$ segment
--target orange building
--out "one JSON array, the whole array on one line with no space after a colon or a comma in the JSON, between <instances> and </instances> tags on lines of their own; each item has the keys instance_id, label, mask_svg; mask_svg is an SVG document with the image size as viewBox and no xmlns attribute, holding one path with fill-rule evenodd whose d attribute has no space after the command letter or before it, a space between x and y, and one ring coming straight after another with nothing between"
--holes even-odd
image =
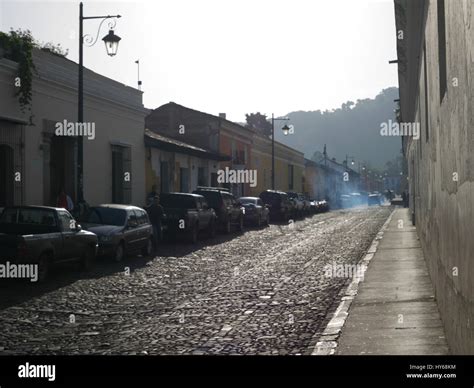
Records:
<instances>
[{"instance_id":1,"label":"orange building","mask_svg":"<svg viewBox=\"0 0 474 388\"><path fill-rule=\"evenodd\" d=\"M180 141L217 155L230 157L230 161L220 161L215 169L210 172L210 186L224 186L229 187L235 196L249 195L249 183L240 183L218 182L218 171L227 168L233 170L247 170L251 168L250 159L252 143L254 132L243 126L226 119L225 114L221 114L217 116L195 110L171 102L154 109L145 119L146 128L150 131L166 137Z\"/></svg>"}]
</instances>

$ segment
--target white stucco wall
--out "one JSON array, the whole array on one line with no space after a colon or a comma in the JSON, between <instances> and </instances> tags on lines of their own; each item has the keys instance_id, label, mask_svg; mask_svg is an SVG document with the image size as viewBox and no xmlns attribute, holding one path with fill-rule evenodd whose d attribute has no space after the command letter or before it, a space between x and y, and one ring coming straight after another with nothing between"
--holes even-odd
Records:
<instances>
[{"instance_id":1,"label":"white stucco wall","mask_svg":"<svg viewBox=\"0 0 474 388\"><path fill-rule=\"evenodd\" d=\"M143 204L145 197L145 152L143 136L144 132L144 118L147 113L143 106L141 92L87 70L84 71L84 122L95 122L96 136L94 140L84 139L84 197L91 205L112 201L112 157L111 144L119 142L132 147L132 204ZM42 149L44 125L44 119L57 122L65 120L77 122L77 66L74 62L39 51L35 51L34 58L38 73L34 78L33 86L32 119L34 125L25 127L25 191L27 204L43 204L47 201L43 194L43 177L45 173L43 163L44 150ZM0 116L17 116L28 118L29 114L23 115L19 112L17 99L13 94L15 90L13 86L3 87L11 84L14 71L10 69L11 62L0 58Z\"/></svg>"}]
</instances>

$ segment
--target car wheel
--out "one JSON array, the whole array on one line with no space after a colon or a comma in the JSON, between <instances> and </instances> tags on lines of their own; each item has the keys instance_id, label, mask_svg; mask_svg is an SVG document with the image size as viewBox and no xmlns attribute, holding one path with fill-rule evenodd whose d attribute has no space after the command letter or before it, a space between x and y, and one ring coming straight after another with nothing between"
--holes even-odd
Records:
<instances>
[{"instance_id":1,"label":"car wheel","mask_svg":"<svg viewBox=\"0 0 474 388\"><path fill-rule=\"evenodd\" d=\"M242 215L239 219L238 230L241 232L243 232L244 228L244 220Z\"/></svg>"},{"instance_id":2,"label":"car wheel","mask_svg":"<svg viewBox=\"0 0 474 388\"><path fill-rule=\"evenodd\" d=\"M41 282L45 281L47 278L49 273L50 261L50 256L46 254L42 254L39 258L38 263L38 281Z\"/></svg>"},{"instance_id":3,"label":"car wheel","mask_svg":"<svg viewBox=\"0 0 474 388\"><path fill-rule=\"evenodd\" d=\"M94 249L92 248L88 248L84 253L82 259L81 266L84 271L91 271L94 265L95 257Z\"/></svg>"},{"instance_id":4,"label":"car wheel","mask_svg":"<svg viewBox=\"0 0 474 388\"><path fill-rule=\"evenodd\" d=\"M190 234L189 239L192 244L196 244L198 240L198 226L196 223L192 228L190 232Z\"/></svg>"},{"instance_id":5,"label":"car wheel","mask_svg":"<svg viewBox=\"0 0 474 388\"><path fill-rule=\"evenodd\" d=\"M146 246L142 248L141 252L142 256L147 257L152 255L153 251L153 242L151 238L150 237L147 241Z\"/></svg>"},{"instance_id":6,"label":"car wheel","mask_svg":"<svg viewBox=\"0 0 474 388\"><path fill-rule=\"evenodd\" d=\"M120 262L124 259L125 255L125 250L124 243L122 242L120 242L116 249L114 257L114 261L116 262Z\"/></svg>"}]
</instances>

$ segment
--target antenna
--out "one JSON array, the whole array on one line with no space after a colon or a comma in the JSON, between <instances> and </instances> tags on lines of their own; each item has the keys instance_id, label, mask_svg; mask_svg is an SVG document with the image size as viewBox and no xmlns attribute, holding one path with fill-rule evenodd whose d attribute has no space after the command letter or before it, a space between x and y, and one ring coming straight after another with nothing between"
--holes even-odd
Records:
<instances>
[{"instance_id":1,"label":"antenna","mask_svg":"<svg viewBox=\"0 0 474 388\"><path fill-rule=\"evenodd\" d=\"M140 79L140 63L138 58L135 62L137 65L137 73L138 71L137 77L138 81L137 82L138 86L138 90L141 90L142 81Z\"/></svg>"}]
</instances>

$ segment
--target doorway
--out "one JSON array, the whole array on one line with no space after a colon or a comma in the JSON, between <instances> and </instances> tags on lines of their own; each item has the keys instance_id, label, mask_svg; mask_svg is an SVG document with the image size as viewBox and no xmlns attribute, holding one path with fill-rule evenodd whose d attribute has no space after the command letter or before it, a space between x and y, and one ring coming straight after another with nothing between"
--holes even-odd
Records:
<instances>
[{"instance_id":1,"label":"doorway","mask_svg":"<svg viewBox=\"0 0 474 388\"><path fill-rule=\"evenodd\" d=\"M76 202L75 195L75 184L74 180L75 175L74 166L74 138L58 136L54 136L51 138L50 159L50 166L49 205L56 206L57 202L57 197L61 189L64 188L65 192L69 195L74 202Z\"/></svg>"},{"instance_id":2,"label":"doorway","mask_svg":"<svg viewBox=\"0 0 474 388\"><path fill-rule=\"evenodd\" d=\"M9 146L4 144L0 144L0 207L10 206L14 205L14 152L13 148Z\"/></svg>"}]
</instances>

